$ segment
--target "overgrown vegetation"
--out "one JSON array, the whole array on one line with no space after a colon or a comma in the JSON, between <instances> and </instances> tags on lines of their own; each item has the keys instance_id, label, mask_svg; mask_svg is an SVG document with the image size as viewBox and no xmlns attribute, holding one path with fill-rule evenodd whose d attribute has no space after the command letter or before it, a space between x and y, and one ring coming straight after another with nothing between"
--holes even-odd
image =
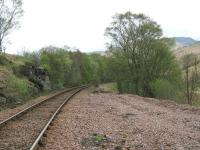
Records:
<instances>
[{"instance_id":1,"label":"overgrown vegetation","mask_svg":"<svg viewBox=\"0 0 200 150\"><path fill-rule=\"evenodd\" d=\"M18 104L22 103L27 100L29 99L37 93L37 92L33 84L26 78L22 76L19 77L18 75L19 73L17 69L19 65L23 64L24 60L24 58L22 57L7 55L0 55L0 109L4 109L3 108L16 106Z\"/></svg>"},{"instance_id":2,"label":"overgrown vegetation","mask_svg":"<svg viewBox=\"0 0 200 150\"><path fill-rule=\"evenodd\" d=\"M111 77L109 75L108 77L109 70L108 65L111 58L109 57L103 56L96 54L88 54L82 53L79 51L72 51L69 49L60 48L56 47L49 46L49 47L42 48L39 52L29 53L25 52L23 56L30 60L31 60L32 64L36 64L39 67L41 67L47 70L48 74L51 84L51 88L56 89L66 87L79 85L86 84L97 84L111 81Z\"/></svg>"},{"instance_id":3,"label":"overgrown vegetation","mask_svg":"<svg viewBox=\"0 0 200 150\"><path fill-rule=\"evenodd\" d=\"M9 92L15 93L19 94L20 97L25 97L23 96L31 95L29 88L30 86L27 80L24 80L16 77L15 75L11 74L10 76L9 74L7 85L9 88L8 87Z\"/></svg>"},{"instance_id":4,"label":"overgrown vegetation","mask_svg":"<svg viewBox=\"0 0 200 150\"><path fill-rule=\"evenodd\" d=\"M113 21L106 31L106 35L111 38L110 49L114 61L110 64L112 65L111 69L114 77L116 81L120 92L127 92L145 96L162 98L178 100L176 99L180 98L178 94L182 93L181 88L182 79L181 70L174 56L170 50L171 44L172 42L166 38L162 38L162 30L159 25L148 17L142 14L133 14L130 12L123 14L118 14L114 16Z\"/></svg>"},{"instance_id":5,"label":"overgrown vegetation","mask_svg":"<svg viewBox=\"0 0 200 150\"><path fill-rule=\"evenodd\" d=\"M199 103L194 101L198 101L199 94L200 80L200 74L198 70L198 66L200 61L199 62L198 56L197 56L193 54L188 54L184 56L183 56L181 60L182 61L181 65L182 63L183 74L185 82L185 95L188 104L192 104L194 103L198 104Z\"/></svg>"},{"instance_id":6,"label":"overgrown vegetation","mask_svg":"<svg viewBox=\"0 0 200 150\"><path fill-rule=\"evenodd\" d=\"M49 46L41 49L37 52L24 52L23 56L0 55L0 83L1 87L0 88L0 107L23 102L29 99L33 96L40 94L42 92L61 89L67 87L76 86L86 84L97 84L111 81L111 77L107 75L109 71L108 65L111 58L97 54L86 54L76 50L67 49Z\"/></svg>"}]
</instances>

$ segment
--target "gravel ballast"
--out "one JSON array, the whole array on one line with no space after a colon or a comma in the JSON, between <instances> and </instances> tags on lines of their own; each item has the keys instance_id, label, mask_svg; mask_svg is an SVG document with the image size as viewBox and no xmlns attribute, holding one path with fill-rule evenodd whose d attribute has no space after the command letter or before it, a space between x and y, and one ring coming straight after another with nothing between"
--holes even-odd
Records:
<instances>
[{"instance_id":1,"label":"gravel ballast","mask_svg":"<svg viewBox=\"0 0 200 150\"><path fill-rule=\"evenodd\" d=\"M196 108L185 105L179 105L172 102L164 101L125 94L122 95L109 93L104 93L94 94L89 90L85 90L76 96L63 108L61 112L54 121L53 124L47 132L43 145L39 149L55 150L59 149L70 150L98 150L102 149L117 150L200 150L200 110Z\"/></svg>"},{"instance_id":2,"label":"gravel ballast","mask_svg":"<svg viewBox=\"0 0 200 150\"><path fill-rule=\"evenodd\" d=\"M15 108L12 108L4 110L0 112L0 122L4 120L17 113L18 112L19 112L27 108L28 107L29 107L37 103L42 101L47 98L52 97L52 96L57 94L58 93L62 91L57 91L59 92L55 92L48 94L50 95L43 96L37 97L39 98L32 99L28 101L24 104Z\"/></svg>"},{"instance_id":3,"label":"gravel ballast","mask_svg":"<svg viewBox=\"0 0 200 150\"><path fill-rule=\"evenodd\" d=\"M5 124L2 125L0 129L0 150L4 150L6 149L10 150L14 150L18 149L23 150L29 149L48 121L53 114L58 108L65 100L65 99L73 94L76 90L66 92L53 98L47 100L38 106L30 110L18 117L14 119L9 121Z\"/></svg>"}]
</instances>

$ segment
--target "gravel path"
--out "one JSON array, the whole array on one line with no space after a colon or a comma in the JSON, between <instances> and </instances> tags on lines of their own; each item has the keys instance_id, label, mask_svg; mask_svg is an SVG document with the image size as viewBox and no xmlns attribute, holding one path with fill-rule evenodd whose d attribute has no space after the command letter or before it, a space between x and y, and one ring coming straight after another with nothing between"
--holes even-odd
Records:
<instances>
[{"instance_id":1,"label":"gravel path","mask_svg":"<svg viewBox=\"0 0 200 150\"><path fill-rule=\"evenodd\" d=\"M64 101L65 99L71 95L74 91L71 91L58 96L47 101L23 115L14 120L9 121L9 122L2 127L0 129L0 150L6 150L4 149L13 150L19 149L21 150L25 150L29 148L39 134L42 129L46 124L49 119L52 115L57 109Z\"/></svg>"},{"instance_id":2,"label":"gravel path","mask_svg":"<svg viewBox=\"0 0 200 150\"><path fill-rule=\"evenodd\" d=\"M57 117L51 127L47 132L47 138L44 139L43 146L38 149L57 150L77 150L81 149L86 150L99 150L103 149L116 150L192 150L200 150L200 110L189 106L180 105L170 102L162 101L130 95L121 95L108 93L94 94L87 90L85 90L75 97L63 108L61 113Z\"/></svg>"}]
</instances>

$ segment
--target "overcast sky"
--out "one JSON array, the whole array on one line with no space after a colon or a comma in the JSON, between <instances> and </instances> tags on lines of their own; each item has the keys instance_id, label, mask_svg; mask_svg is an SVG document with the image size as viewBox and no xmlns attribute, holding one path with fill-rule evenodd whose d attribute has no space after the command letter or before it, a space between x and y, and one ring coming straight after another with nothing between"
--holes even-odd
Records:
<instances>
[{"instance_id":1,"label":"overcast sky","mask_svg":"<svg viewBox=\"0 0 200 150\"><path fill-rule=\"evenodd\" d=\"M21 28L13 32L9 37L9 43L7 47L7 53L16 53L24 49L31 51L36 50L42 47L50 45L59 46L67 45L71 47L76 47L85 52L88 51L92 51L105 50L105 46L106 40L104 36L105 28L109 25L112 20L112 16L117 13L122 13L128 11L135 13L144 13L149 16L159 24L161 25L165 36L188 36L200 40L200 6L200 0L23 0L24 15L21 19Z\"/></svg>"}]
</instances>

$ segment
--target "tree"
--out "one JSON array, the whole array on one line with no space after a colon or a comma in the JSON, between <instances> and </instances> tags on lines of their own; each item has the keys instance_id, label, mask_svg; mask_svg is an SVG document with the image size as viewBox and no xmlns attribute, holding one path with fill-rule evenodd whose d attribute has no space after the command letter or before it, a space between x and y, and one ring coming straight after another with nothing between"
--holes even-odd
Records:
<instances>
[{"instance_id":1,"label":"tree","mask_svg":"<svg viewBox=\"0 0 200 150\"><path fill-rule=\"evenodd\" d=\"M186 90L186 94L187 102L188 104L192 104L192 103L195 98L195 92L199 86L199 82L200 76L197 69L197 66L199 63L197 56L193 54L188 54L182 57L183 64L182 62L183 66L182 65L184 72L185 70L185 76Z\"/></svg>"},{"instance_id":2,"label":"tree","mask_svg":"<svg viewBox=\"0 0 200 150\"><path fill-rule=\"evenodd\" d=\"M40 66L47 70L49 75L50 80L53 88L60 88L64 86L66 78L66 70L69 70L70 67L72 62L69 55L66 50L59 48L50 46L48 47L42 48L40 51Z\"/></svg>"},{"instance_id":3,"label":"tree","mask_svg":"<svg viewBox=\"0 0 200 150\"><path fill-rule=\"evenodd\" d=\"M22 5L22 1L20 0L0 0L0 52L4 51L3 50L3 43L6 36L14 29L18 27L19 27L19 19L22 15L23 14Z\"/></svg>"},{"instance_id":4,"label":"tree","mask_svg":"<svg viewBox=\"0 0 200 150\"><path fill-rule=\"evenodd\" d=\"M118 14L113 17L113 21L110 26L106 30L106 36L110 37L112 40L110 44L112 48L122 52L125 57L130 73L129 79L132 84L134 84L135 92L137 94L145 96L153 96L152 90L150 84L152 82L159 78L168 79L173 77L178 74L178 65L176 65L175 57L173 55L166 41L166 39L162 39L162 30L159 25L148 17L143 14L134 14L130 12L127 12L123 14ZM175 67L175 69L172 68Z\"/></svg>"}]
</instances>

